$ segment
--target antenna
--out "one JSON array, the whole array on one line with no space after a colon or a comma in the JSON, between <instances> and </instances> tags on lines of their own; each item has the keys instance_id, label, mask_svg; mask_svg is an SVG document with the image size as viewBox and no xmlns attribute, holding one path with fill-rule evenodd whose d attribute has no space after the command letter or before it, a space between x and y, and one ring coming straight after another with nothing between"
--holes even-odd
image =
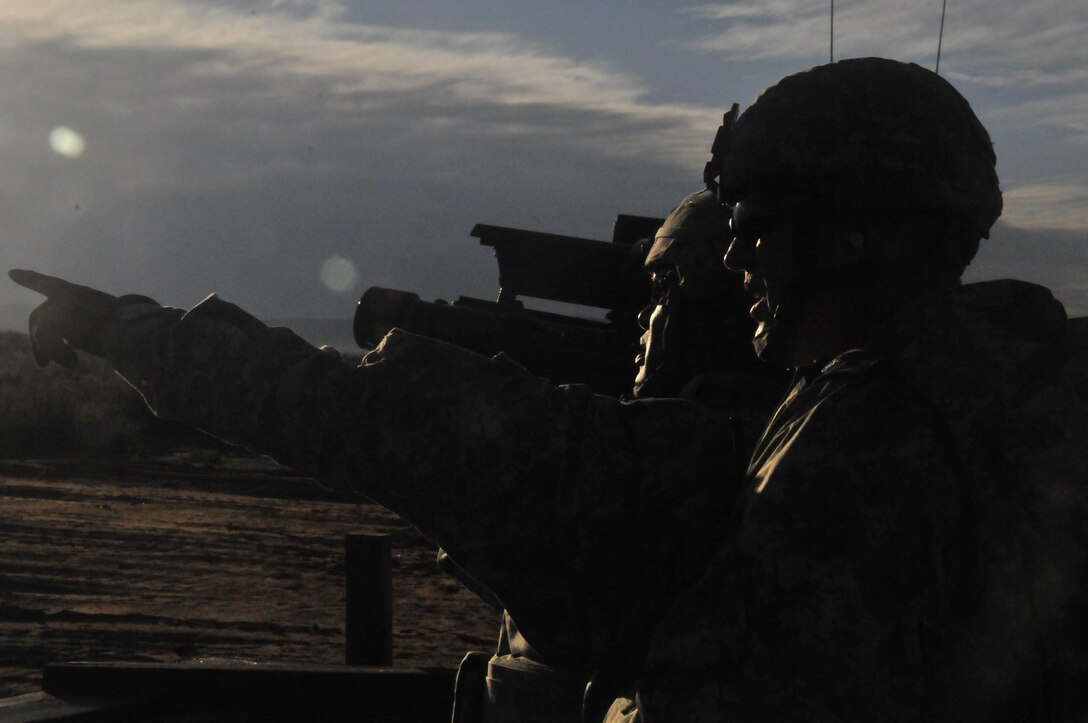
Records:
<instances>
[{"instance_id":1,"label":"antenna","mask_svg":"<svg viewBox=\"0 0 1088 723\"><path fill-rule=\"evenodd\" d=\"M830 0L830 5L830 49L829 56L830 54L829 62L834 62L834 0Z\"/></svg>"},{"instance_id":2,"label":"antenna","mask_svg":"<svg viewBox=\"0 0 1088 723\"><path fill-rule=\"evenodd\" d=\"M942 10L939 35L937 54L935 69L935 73L939 75L939 70L942 46L943 42L943 35L945 20L947 0L942 0Z\"/></svg>"}]
</instances>

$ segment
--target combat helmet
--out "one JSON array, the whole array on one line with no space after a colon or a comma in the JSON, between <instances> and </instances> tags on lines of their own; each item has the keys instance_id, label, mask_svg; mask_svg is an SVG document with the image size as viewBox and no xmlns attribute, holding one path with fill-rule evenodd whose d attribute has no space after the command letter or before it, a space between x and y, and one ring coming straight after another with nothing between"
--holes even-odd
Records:
<instances>
[{"instance_id":1,"label":"combat helmet","mask_svg":"<svg viewBox=\"0 0 1088 723\"><path fill-rule=\"evenodd\" d=\"M881 58L864 58L839 61L787 76L768 89L733 123L735 112L727 114L705 174L708 183L716 183L721 201L732 204L760 193L803 199L811 208L822 207L825 214L886 217L902 223L920 225L921 236L939 236L940 253L961 274L1001 212L1002 202L991 139L963 96L941 76L917 65Z\"/></svg>"},{"instance_id":2,"label":"combat helmet","mask_svg":"<svg viewBox=\"0 0 1088 723\"><path fill-rule=\"evenodd\" d=\"M720 270L722 256L728 244L728 216L718 201L716 193L710 189L703 189L686 197L671 211L658 231L644 261L644 265L649 271L661 265L678 266L712 267Z\"/></svg>"}]
</instances>

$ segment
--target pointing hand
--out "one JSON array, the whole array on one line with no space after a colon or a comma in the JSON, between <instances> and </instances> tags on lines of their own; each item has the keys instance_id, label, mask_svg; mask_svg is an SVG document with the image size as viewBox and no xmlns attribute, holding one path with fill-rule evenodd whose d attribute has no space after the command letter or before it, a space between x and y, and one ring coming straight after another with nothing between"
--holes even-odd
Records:
<instances>
[{"instance_id":1,"label":"pointing hand","mask_svg":"<svg viewBox=\"0 0 1088 723\"><path fill-rule=\"evenodd\" d=\"M35 359L40 366L45 366L52 360L70 369L76 365L76 348L98 356L102 355L102 334L119 307L131 303L156 303L147 297L132 295L118 297L55 277L28 270L9 270L9 277L18 284L45 295L47 299L32 311L29 317L29 337Z\"/></svg>"}]
</instances>

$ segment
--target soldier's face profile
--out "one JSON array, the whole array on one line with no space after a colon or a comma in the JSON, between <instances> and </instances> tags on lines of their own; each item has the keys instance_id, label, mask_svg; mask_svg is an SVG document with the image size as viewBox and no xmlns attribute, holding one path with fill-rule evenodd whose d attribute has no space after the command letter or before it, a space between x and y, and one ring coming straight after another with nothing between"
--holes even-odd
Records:
<instances>
[{"instance_id":1,"label":"soldier's face profile","mask_svg":"<svg viewBox=\"0 0 1088 723\"><path fill-rule=\"evenodd\" d=\"M669 313L669 296L677 291L680 281L677 271L671 267L662 267L651 272L651 280L653 293L650 304L639 313L638 322L644 331L640 341L640 351L636 359L637 372L634 382L635 396L653 395L651 388L654 374L663 364L666 350L665 339Z\"/></svg>"},{"instance_id":2,"label":"soldier's face profile","mask_svg":"<svg viewBox=\"0 0 1088 723\"><path fill-rule=\"evenodd\" d=\"M782 203L770 199L753 198L743 200L736 205L730 224L733 238L723 260L727 268L744 273L744 288L754 299L749 314L757 324L753 343L760 358L779 365L790 366L794 338L788 312L783 316L783 299L807 271L798 247L804 241L799 232L804 223L794 222L794 214Z\"/></svg>"},{"instance_id":3,"label":"soldier's face profile","mask_svg":"<svg viewBox=\"0 0 1088 723\"><path fill-rule=\"evenodd\" d=\"M765 203L755 200L738 203L730 225L733 237L724 259L727 268L744 273L744 289L756 299L750 312L753 319L762 324L771 320L776 316L781 301L780 294L792 284L803 271L799 266L794 227L786 214Z\"/></svg>"}]
</instances>

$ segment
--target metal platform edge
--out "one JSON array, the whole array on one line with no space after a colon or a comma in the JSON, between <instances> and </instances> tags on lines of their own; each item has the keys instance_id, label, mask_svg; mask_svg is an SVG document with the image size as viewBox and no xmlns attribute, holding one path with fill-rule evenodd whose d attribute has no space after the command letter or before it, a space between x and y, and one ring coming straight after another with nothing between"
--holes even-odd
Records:
<instances>
[{"instance_id":1,"label":"metal platform edge","mask_svg":"<svg viewBox=\"0 0 1088 723\"><path fill-rule=\"evenodd\" d=\"M52 723L60 721L84 721L155 720L158 713L173 720L181 710L197 710L222 714L213 720L232 720L232 713L245 713L250 720L280 719L393 723L435 723L449 721L456 670L262 662L188 662L166 663L94 661L48 663L43 670L42 692L0 699L0 720L21 723Z\"/></svg>"}]
</instances>

